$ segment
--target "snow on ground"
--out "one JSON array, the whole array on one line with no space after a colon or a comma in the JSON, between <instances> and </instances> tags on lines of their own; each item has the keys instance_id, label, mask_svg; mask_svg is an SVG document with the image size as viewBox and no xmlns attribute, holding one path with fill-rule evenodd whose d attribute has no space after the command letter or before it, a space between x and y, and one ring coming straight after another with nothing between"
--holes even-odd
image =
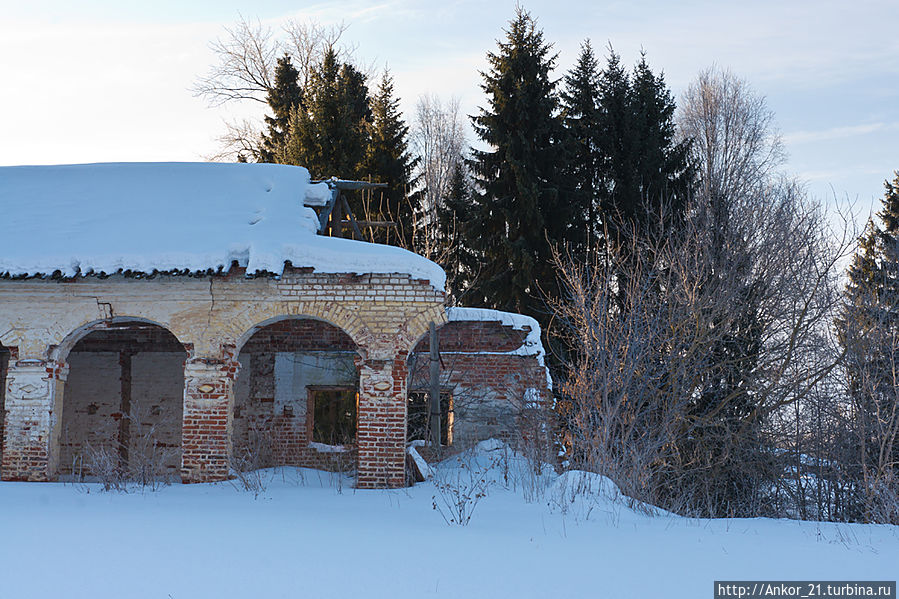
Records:
<instances>
[{"instance_id":1,"label":"snow on ground","mask_svg":"<svg viewBox=\"0 0 899 599\"><path fill-rule=\"evenodd\" d=\"M713 580L895 580L899 574L899 527L829 524L763 519L694 520L663 514L652 517L607 498L615 492L608 482L606 496L571 494L579 486L600 487L603 478L568 474L561 478L547 470L540 478L522 474L520 459L496 442L438 465L435 479L405 490L377 491L353 490L348 477L313 470L283 469L269 471L267 489L257 498L229 483L169 486L155 492L105 493L96 485L0 483L0 596L20 598L229 598L248 597L379 598L462 597L466 598L651 597L682 598L712 597ZM433 504L444 505L439 486L475 483L490 464L486 496L476 505L468 526L447 525Z\"/></svg>"},{"instance_id":2,"label":"snow on ground","mask_svg":"<svg viewBox=\"0 0 899 599\"><path fill-rule=\"evenodd\" d=\"M437 264L400 248L315 235L319 224L314 211L303 203L318 205L331 194L325 183L310 184L309 171L300 167L266 164L182 163L107 163L103 164L0 167L0 275L49 275L58 270L65 275L125 271L145 272L227 270L235 260L251 274L260 270L280 274L288 260L296 267L312 267L323 273L407 273L443 288L446 275Z\"/></svg>"}]
</instances>

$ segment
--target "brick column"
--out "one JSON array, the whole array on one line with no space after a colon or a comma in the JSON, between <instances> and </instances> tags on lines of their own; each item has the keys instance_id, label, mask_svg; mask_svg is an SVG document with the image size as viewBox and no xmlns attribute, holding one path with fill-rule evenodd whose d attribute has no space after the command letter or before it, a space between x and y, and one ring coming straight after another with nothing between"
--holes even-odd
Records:
<instances>
[{"instance_id":1,"label":"brick column","mask_svg":"<svg viewBox=\"0 0 899 599\"><path fill-rule=\"evenodd\" d=\"M406 404L406 386L407 370L405 354L390 360L367 360L362 363L360 369L359 396L357 431L358 461L357 484L358 488L393 488L405 486Z\"/></svg>"},{"instance_id":2,"label":"brick column","mask_svg":"<svg viewBox=\"0 0 899 599\"><path fill-rule=\"evenodd\" d=\"M4 449L2 457L2 479L13 481L48 481L56 478L58 467L63 390L69 367L63 362L36 360L18 360L9 364L5 384L5 404Z\"/></svg>"},{"instance_id":3,"label":"brick column","mask_svg":"<svg viewBox=\"0 0 899 599\"><path fill-rule=\"evenodd\" d=\"M229 477L229 464L232 446L231 441L233 398L233 383L239 369L239 364L236 360L217 361L198 359L186 361L184 373L185 378L182 433L182 459L181 474L183 483L194 483L224 480Z\"/></svg>"}]
</instances>

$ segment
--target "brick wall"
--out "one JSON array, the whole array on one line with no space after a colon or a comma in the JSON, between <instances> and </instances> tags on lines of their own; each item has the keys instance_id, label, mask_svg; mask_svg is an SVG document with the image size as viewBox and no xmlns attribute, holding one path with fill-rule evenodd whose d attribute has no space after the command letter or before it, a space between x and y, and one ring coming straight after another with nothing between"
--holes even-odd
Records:
<instances>
[{"instance_id":1,"label":"brick wall","mask_svg":"<svg viewBox=\"0 0 899 599\"><path fill-rule=\"evenodd\" d=\"M158 465L159 475L177 481L181 460L181 436L183 389L183 366L187 355L180 343L167 330L143 324L91 332L78 342L68 356L69 374L64 388L59 454L59 474L80 473L90 475L92 463L100 451L119 456L123 463L135 464L151 459Z\"/></svg>"},{"instance_id":2,"label":"brick wall","mask_svg":"<svg viewBox=\"0 0 899 599\"><path fill-rule=\"evenodd\" d=\"M309 388L327 386L356 387L358 375L354 363L356 345L346 333L329 323L312 319L288 319L261 328L242 347L238 357L241 371L234 388L235 402L232 434L234 455L240 459L266 466L279 465L317 466L326 465L334 469L332 456L322 456L310 448L312 421L308 412Z\"/></svg>"},{"instance_id":3,"label":"brick wall","mask_svg":"<svg viewBox=\"0 0 899 599\"><path fill-rule=\"evenodd\" d=\"M519 443L545 416L546 403L549 398L545 370L535 356L502 353L516 350L523 344L528 332L490 321L452 321L437 330L441 360L440 373L441 390L452 395L452 436L454 445L466 446L491 437ZM409 361L411 390L427 391L429 387L429 344L426 338L418 344Z\"/></svg>"},{"instance_id":4,"label":"brick wall","mask_svg":"<svg viewBox=\"0 0 899 599\"><path fill-rule=\"evenodd\" d=\"M10 356L10 352L0 344L0 463L2 463L3 439L3 429L5 421L5 401L6 375L8 365Z\"/></svg>"},{"instance_id":5,"label":"brick wall","mask_svg":"<svg viewBox=\"0 0 899 599\"><path fill-rule=\"evenodd\" d=\"M367 363L369 382L359 382L363 417L385 415L385 425L370 429L358 453L371 462L360 470L360 486L395 486L402 483L404 427L396 421L405 419L406 351L425 332L430 321L444 322L444 294L426 281L404 274L327 274L288 268L282 277L246 277L239 271L218 276L178 276L159 274L149 277L77 277L70 280L0 280L0 343L17 348L23 362L53 364L71 354L78 331L125 317L158 324L172 332L188 351L184 372L173 380L184 381L181 478L188 482L227 478L229 456L245 425L234 414L243 379L234 377L240 364L229 348L245 346L248 356L260 356L256 366L251 359L243 366L247 371L273 369L277 378L277 362L288 354L314 356L314 361L346 364L358 357L358 368ZM15 437L28 436L10 465L9 477L51 479L59 470L54 460L59 460L64 398L56 410L54 392L33 400L20 384L11 403L17 405ZM308 422L301 421L303 393L296 394L292 406L275 395L269 402L257 402L257 413L267 414L279 440L275 451L291 462L308 438ZM105 338L90 337L74 354L89 353L100 362L102 352L116 353L114 337L126 334L109 328ZM284 318L307 318L306 330L285 329ZM277 325L247 345L246 340L262 322ZM46 454L41 474L39 460L27 458L26 452ZM40 386L62 387L62 381L40 378ZM321 320L336 324L334 331L321 331ZM37 374L20 370L20 380L37 378ZM158 341L149 338L140 344L152 346ZM200 392L200 387L215 389L213 394ZM393 367L398 356L402 356L402 366ZM257 397L262 398L263 385L257 387ZM309 455L310 461L321 461L321 456ZM269 349L256 352L253 344Z\"/></svg>"}]
</instances>

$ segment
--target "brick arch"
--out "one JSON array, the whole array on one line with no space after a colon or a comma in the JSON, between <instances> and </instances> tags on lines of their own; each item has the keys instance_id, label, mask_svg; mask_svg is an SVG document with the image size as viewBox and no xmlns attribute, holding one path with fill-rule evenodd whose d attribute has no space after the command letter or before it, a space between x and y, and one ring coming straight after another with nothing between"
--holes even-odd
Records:
<instances>
[{"instance_id":1,"label":"brick arch","mask_svg":"<svg viewBox=\"0 0 899 599\"><path fill-rule=\"evenodd\" d=\"M408 321L401 334L401 349L406 356L411 355L414 350L422 341L426 339L429 333L429 325L431 321L435 322L438 331L448 323L445 311L443 306L434 306L425 311L418 314Z\"/></svg>"},{"instance_id":2,"label":"brick arch","mask_svg":"<svg viewBox=\"0 0 899 599\"><path fill-rule=\"evenodd\" d=\"M140 317L117 316L110 319L103 319L88 321L65 334L60 335L55 326L51 333L51 339L58 339L57 343L52 345L47 356L52 360L63 362L78 342L92 332L99 330L107 330L109 324L124 323L138 323L154 325L172 334L190 355L190 344L176 332L163 323Z\"/></svg>"},{"instance_id":3,"label":"brick arch","mask_svg":"<svg viewBox=\"0 0 899 599\"><path fill-rule=\"evenodd\" d=\"M283 320L308 318L325 322L337 328L347 334L360 350L364 350L372 336L368 328L356 314L341 306L332 304L328 305L320 302L297 302L284 305L267 305L244 313L230 321L224 328L223 334L235 347L235 356L247 341L258 331L267 326Z\"/></svg>"}]
</instances>

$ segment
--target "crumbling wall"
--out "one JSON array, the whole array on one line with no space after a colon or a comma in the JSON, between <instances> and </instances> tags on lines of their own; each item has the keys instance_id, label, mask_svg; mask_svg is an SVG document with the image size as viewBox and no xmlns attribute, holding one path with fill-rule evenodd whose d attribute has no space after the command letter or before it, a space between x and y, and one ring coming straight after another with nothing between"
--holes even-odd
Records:
<instances>
[{"instance_id":1,"label":"crumbling wall","mask_svg":"<svg viewBox=\"0 0 899 599\"><path fill-rule=\"evenodd\" d=\"M519 355L530 330L514 328L494 321L452 321L437 329L440 358L440 383L442 392L451 396L452 410L449 419L453 444L466 446L488 438L499 438L515 443L532 434L533 429L543 427L549 395L546 370L536 354ZM410 392L426 392L429 387L429 340L425 337L416 347L409 359L411 377Z\"/></svg>"},{"instance_id":2,"label":"crumbling wall","mask_svg":"<svg viewBox=\"0 0 899 599\"><path fill-rule=\"evenodd\" d=\"M129 465L134 468L152 458L158 465L159 475L176 480L181 464L181 439L183 392L183 368L187 352L168 331L149 324L91 332L76 344L68 356L69 372L64 391L60 440L59 474L97 474L91 469L101 450L111 455L118 455L122 466Z\"/></svg>"},{"instance_id":3,"label":"crumbling wall","mask_svg":"<svg viewBox=\"0 0 899 599\"><path fill-rule=\"evenodd\" d=\"M358 376L354 361L358 355L355 344L346 333L329 323L313 319L286 319L264 327L257 331L242 348L238 356L241 370L234 388L235 401L232 434L234 456L238 459L258 463L263 466L278 465L297 465L320 466L324 461L309 447L312 431L312 421L309 412L311 387L341 387L356 388Z\"/></svg>"},{"instance_id":4,"label":"crumbling wall","mask_svg":"<svg viewBox=\"0 0 899 599\"><path fill-rule=\"evenodd\" d=\"M6 377L10 357L10 353L4 346L0 345L0 461L2 461L3 443L4 438L3 434L6 414L5 409L5 399Z\"/></svg>"}]
</instances>

